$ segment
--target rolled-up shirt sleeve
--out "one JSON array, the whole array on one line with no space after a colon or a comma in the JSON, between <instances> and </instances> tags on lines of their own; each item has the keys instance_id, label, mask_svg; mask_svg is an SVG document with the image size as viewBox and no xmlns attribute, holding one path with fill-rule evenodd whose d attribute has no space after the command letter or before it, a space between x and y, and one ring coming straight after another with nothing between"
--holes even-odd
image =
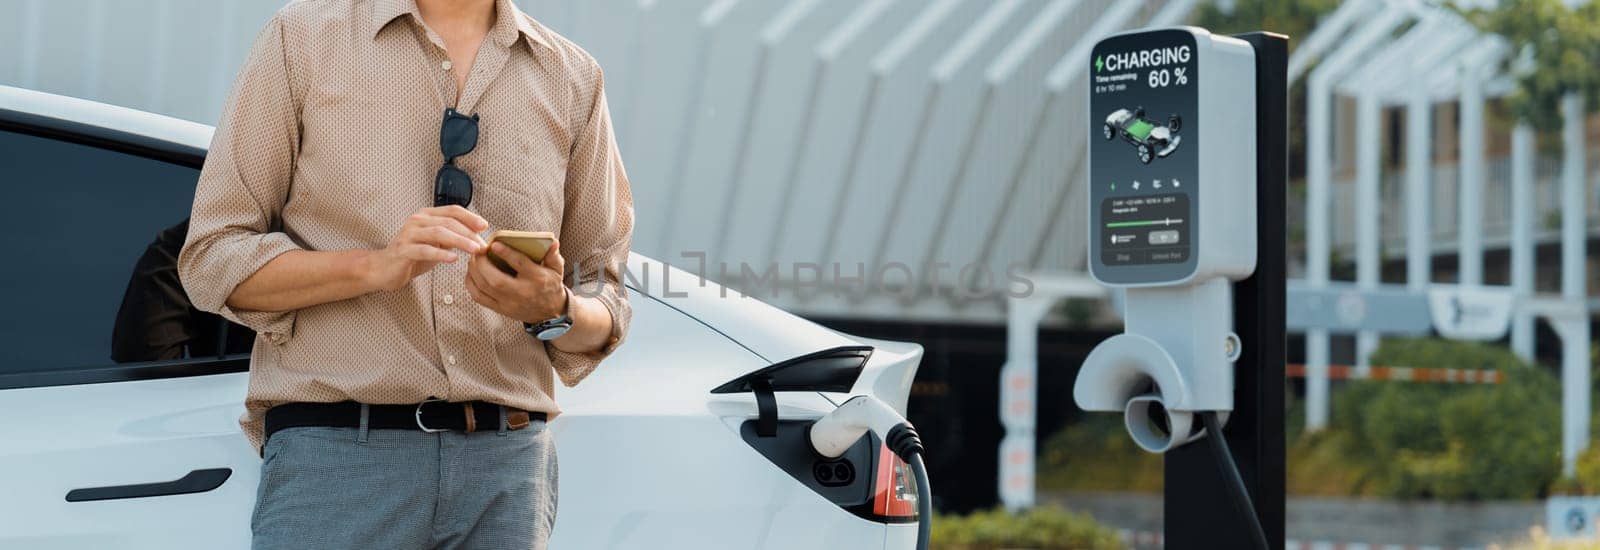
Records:
<instances>
[{"instance_id":1,"label":"rolled-up shirt sleeve","mask_svg":"<svg viewBox=\"0 0 1600 550\"><path fill-rule=\"evenodd\" d=\"M290 57L283 38L283 23L280 16L266 25L253 46L227 100L198 182L192 209L190 227L178 261L179 277L192 303L201 310L213 312L255 330L277 344L292 334L295 312L237 311L226 303L237 286L271 260L284 253L302 247L282 230L280 217L288 195L299 144L299 103L291 79Z\"/></svg>"},{"instance_id":2,"label":"rolled-up shirt sleeve","mask_svg":"<svg viewBox=\"0 0 1600 550\"><path fill-rule=\"evenodd\" d=\"M580 98L588 107L586 118L577 122L565 186L565 208L560 236L560 249L568 268L566 283L579 295L594 297L608 308L612 321L612 331L605 345L587 353L566 352L547 344L546 349L557 373L566 386L576 385L621 344L626 335L631 317L631 308L619 274L625 267L629 251L634 215L629 181L618 151L604 94L603 76L598 66L591 63L591 81L579 88L593 91Z\"/></svg>"}]
</instances>

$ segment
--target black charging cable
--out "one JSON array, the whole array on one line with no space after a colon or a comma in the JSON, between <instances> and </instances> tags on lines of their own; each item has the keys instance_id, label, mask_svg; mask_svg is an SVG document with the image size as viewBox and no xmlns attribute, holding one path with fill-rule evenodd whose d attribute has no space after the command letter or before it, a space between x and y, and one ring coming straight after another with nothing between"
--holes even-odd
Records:
<instances>
[{"instance_id":1,"label":"black charging cable","mask_svg":"<svg viewBox=\"0 0 1600 550\"><path fill-rule=\"evenodd\" d=\"M924 448L916 431L910 424L903 422L890 429L885 439L887 447L911 467L917 487L918 525L917 550L927 550L930 544L931 526L933 519L931 486L922 455Z\"/></svg>"},{"instance_id":2,"label":"black charging cable","mask_svg":"<svg viewBox=\"0 0 1600 550\"><path fill-rule=\"evenodd\" d=\"M1223 436L1221 424L1215 411L1205 411L1200 413L1207 435L1207 439L1217 464L1222 468L1236 512L1245 519L1250 533L1256 539L1256 547L1262 550L1271 550L1270 546L1240 473Z\"/></svg>"}]
</instances>

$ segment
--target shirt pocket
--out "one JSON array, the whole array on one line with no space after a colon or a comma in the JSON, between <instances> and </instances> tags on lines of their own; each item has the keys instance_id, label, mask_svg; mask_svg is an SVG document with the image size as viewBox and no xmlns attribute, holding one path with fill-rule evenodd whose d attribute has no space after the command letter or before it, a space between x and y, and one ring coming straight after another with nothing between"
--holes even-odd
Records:
<instances>
[{"instance_id":1,"label":"shirt pocket","mask_svg":"<svg viewBox=\"0 0 1600 550\"><path fill-rule=\"evenodd\" d=\"M318 249L381 246L387 242L407 214L431 204L434 176L443 160L438 148L441 114L424 104L408 104L377 96L325 94L317 97L318 103L303 115L302 147L291 199L295 207L291 213L321 221L326 230L318 235Z\"/></svg>"},{"instance_id":2,"label":"shirt pocket","mask_svg":"<svg viewBox=\"0 0 1600 550\"><path fill-rule=\"evenodd\" d=\"M564 212L566 175L566 156L551 153L551 146L529 148L518 142L492 145L481 138L478 152L482 154L466 167L474 182L473 208L487 219L493 228L557 232L559 239L560 224Z\"/></svg>"}]
</instances>

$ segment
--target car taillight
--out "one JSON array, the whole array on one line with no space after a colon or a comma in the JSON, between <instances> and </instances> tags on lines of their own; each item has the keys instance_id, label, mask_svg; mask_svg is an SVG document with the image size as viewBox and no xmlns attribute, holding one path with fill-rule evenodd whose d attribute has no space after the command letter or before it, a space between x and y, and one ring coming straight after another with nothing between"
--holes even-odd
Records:
<instances>
[{"instance_id":1,"label":"car taillight","mask_svg":"<svg viewBox=\"0 0 1600 550\"><path fill-rule=\"evenodd\" d=\"M880 444L880 455L874 483L873 511L875 516L891 522L909 522L918 520L917 503L918 495L914 476L910 466L889 450L887 446Z\"/></svg>"}]
</instances>

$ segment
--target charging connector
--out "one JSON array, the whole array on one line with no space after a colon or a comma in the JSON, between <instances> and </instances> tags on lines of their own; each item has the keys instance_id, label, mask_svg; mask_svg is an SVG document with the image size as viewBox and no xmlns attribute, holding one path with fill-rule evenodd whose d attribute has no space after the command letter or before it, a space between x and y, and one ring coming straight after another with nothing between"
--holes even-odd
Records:
<instances>
[{"instance_id":1,"label":"charging connector","mask_svg":"<svg viewBox=\"0 0 1600 550\"><path fill-rule=\"evenodd\" d=\"M880 400L872 396L860 395L848 400L810 426L808 436L814 450L820 455L830 459L839 457L869 430L882 438L889 450L904 461L911 467L917 485L918 531L917 550L928 549L932 518L931 487L922 455L924 448L915 429L903 416Z\"/></svg>"},{"instance_id":2,"label":"charging connector","mask_svg":"<svg viewBox=\"0 0 1600 550\"><path fill-rule=\"evenodd\" d=\"M888 442L890 433L900 425L910 426L903 416L880 400L871 396L861 395L849 399L812 425L808 436L815 450L823 456L831 459L840 456L866 432L871 431ZM900 454L891 443L891 449Z\"/></svg>"}]
</instances>

